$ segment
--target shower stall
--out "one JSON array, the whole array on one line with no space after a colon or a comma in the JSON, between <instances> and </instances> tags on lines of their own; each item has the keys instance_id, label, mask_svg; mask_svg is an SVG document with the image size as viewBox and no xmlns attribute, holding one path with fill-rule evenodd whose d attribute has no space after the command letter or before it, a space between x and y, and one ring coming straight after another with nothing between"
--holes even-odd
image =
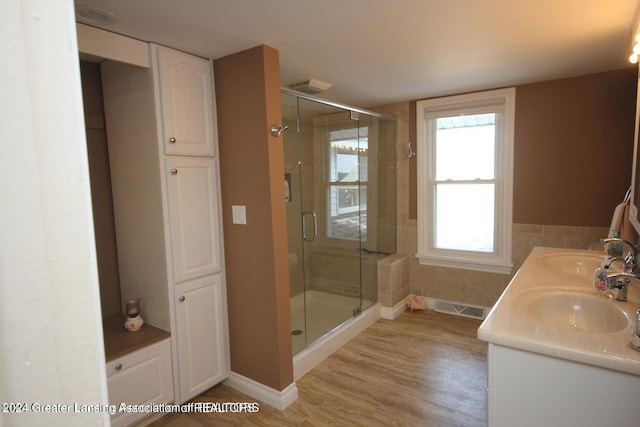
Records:
<instances>
[{"instance_id":1,"label":"shower stall","mask_svg":"<svg viewBox=\"0 0 640 427\"><path fill-rule=\"evenodd\" d=\"M396 120L383 115L327 102L283 89L282 96L283 124L289 127L284 133L285 169L285 187L287 211L293 353L296 354L360 314L377 301L377 260L396 252Z\"/></svg>"}]
</instances>

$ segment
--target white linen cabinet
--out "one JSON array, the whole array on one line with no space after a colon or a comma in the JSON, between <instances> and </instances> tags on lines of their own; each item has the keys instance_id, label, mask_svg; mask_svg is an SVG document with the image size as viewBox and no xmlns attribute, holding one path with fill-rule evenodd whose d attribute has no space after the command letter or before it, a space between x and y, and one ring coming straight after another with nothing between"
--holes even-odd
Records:
<instances>
[{"instance_id":1,"label":"white linen cabinet","mask_svg":"<svg viewBox=\"0 0 640 427\"><path fill-rule=\"evenodd\" d=\"M176 284L207 275L214 274L221 271L220 237L218 228L219 224L219 204L216 196L219 187L215 159L206 157L191 157L167 156L165 163L171 244L170 248L173 265L173 280Z\"/></svg>"},{"instance_id":2,"label":"white linen cabinet","mask_svg":"<svg viewBox=\"0 0 640 427\"><path fill-rule=\"evenodd\" d=\"M215 156L215 143L214 128L212 118L214 113L212 93L212 69L209 61L166 48L158 47L152 47L152 57L156 66L156 82L158 91L161 121L161 136L166 155L192 155Z\"/></svg>"},{"instance_id":3,"label":"white linen cabinet","mask_svg":"<svg viewBox=\"0 0 640 427\"><path fill-rule=\"evenodd\" d=\"M220 205L219 165L217 153L212 65L210 61L160 46L151 44L151 70L108 60L101 64L114 208L122 299L142 298L144 322L171 333L171 349L175 402L182 403L225 379L229 372L227 308L222 255L222 230Z\"/></svg>"},{"instance_id":4,"label":"white linen cabinet","mask_svg":"<svg viewBox=\"0 0 640 427\"><path fill-rule=\"evenodd\" d=\"M220 275L212 275L186 282L175 287L176 313L176 319L178 338L177 342L180 364L178 368L181 379L179 386L181 396L194 396L211 387L211 382L218 382L226 378L225 361L218 349L224 345L225 338L220 330L209 326L222 316L224 308L221 303L223 290Z\"/></svg>"}]
</instances>

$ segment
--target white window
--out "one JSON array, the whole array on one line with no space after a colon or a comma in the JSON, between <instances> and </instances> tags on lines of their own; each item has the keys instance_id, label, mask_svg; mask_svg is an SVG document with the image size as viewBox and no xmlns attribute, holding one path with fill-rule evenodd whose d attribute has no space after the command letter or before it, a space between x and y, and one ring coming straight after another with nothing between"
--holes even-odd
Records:
<instances>
[{"instance_id":1,"label":"white window","mask_svg":"<svg viewBox=\"0 0 640 427\"><path fill-rule=\"evenodd\" d=\"M329 135L328 189L328 236L337 239L360 241L367 241L366 237L368 162L368 127L350 127L331 131Z\"/></svg>"},{"instance_id":2,"label":"white window","mask_svg":"<svg viewBox=\"0 0 640 427\"><path fill-rule=\"evenodd\" d=\"M511 88L421 101L417 103L418 203L418 252L416 256L422 264L510 274L512 267L511 254L513 148L513 137L515 105L515 88Z\"/></svg>"}]
</instances>

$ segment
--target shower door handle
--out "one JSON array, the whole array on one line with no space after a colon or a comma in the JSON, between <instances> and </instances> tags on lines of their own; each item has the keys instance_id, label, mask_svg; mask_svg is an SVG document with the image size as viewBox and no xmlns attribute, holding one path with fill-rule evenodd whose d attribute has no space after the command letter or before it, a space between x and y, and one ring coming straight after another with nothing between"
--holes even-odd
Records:
<instances>
[{"instance_id":1,"label":"shower door handle","mask_svg":"<svg viewBox=\"0 0 640 427\"><path fill-rule=\"evenodd\" d=\"M302 237L304 241L311 242L316 240L317 236L317 214L313 211L303 211L302 214ZM306 216L311 214L313 221L313 234L311 237L307 236L306 231L307 227L306 226Z\"/></svg>"}]
</instances>

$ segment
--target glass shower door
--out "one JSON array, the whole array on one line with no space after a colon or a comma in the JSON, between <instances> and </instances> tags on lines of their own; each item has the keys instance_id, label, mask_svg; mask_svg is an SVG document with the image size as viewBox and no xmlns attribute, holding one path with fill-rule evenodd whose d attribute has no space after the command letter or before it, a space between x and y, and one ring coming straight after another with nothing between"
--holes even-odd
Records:
<instances>
[{"instance_id":1,"label":"glass shower door","mask_svg":"<svg viewBox=\"0 0 640 427\"><path fill-rule=\"evenodd\" d=\"M360 149L360 191L366 194L366 204L360 207L361 242L361 305L363 310L378 301L378 285L377 268L379 260L396 252L396 137L397 125L396 121L390 118L368 114L360 113L359 121Z\"/></svg>"},{"instance_id":2,"label":"glass shower door","mask_svg":"<svg viewBox=\"0 0 640 427\"><path fill-rule=\"evenodd\" d=\"M284 122L291 130L285 133L285 186L289 188L290 197L287 202L287 214L289 225L289 250L293 352L297 352L332 330L359 312L361 295L361 207L366 205L366 192L360 185L363 142L360 135L357 117L352 117L351 112L338 107L282 93Z\"/></svg>"},{"instance_id":3,"label":"glass shower door","mask_svg":"<svg viewBox=\"0 0 640 427\"><path fill-rule=\"evenodd\" d=\"M304 264L303 241L301 236L302 224L302 162L298 131L298 102L297 97L281 93L282 104L283 124L289 129L282 134L284 143L285 171L284 183L287 218L288 246L289 275L292 346L294 354L306 347L306 334Z\"/></svg>"}]
</instances>

